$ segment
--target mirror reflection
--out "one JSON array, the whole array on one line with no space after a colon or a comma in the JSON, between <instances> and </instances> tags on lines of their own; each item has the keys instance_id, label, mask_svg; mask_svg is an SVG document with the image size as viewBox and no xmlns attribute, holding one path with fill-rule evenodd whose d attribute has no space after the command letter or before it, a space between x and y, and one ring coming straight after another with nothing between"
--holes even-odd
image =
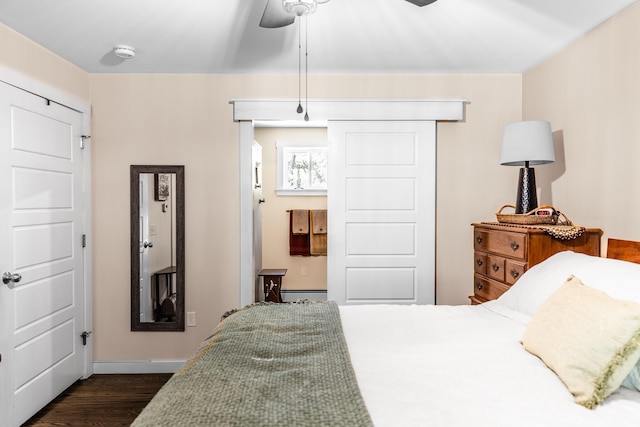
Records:
<instances>
[{"instance_id":1,"label":"mirror reflection","mask_svg":"<svg viewBox=\"0 0 640 427\"><path fill-rule=\"evenodd\" d=\"M184 331L184 166L132 165L130 173L131 187L131 331Z\"/></svg>"}]
</instances>

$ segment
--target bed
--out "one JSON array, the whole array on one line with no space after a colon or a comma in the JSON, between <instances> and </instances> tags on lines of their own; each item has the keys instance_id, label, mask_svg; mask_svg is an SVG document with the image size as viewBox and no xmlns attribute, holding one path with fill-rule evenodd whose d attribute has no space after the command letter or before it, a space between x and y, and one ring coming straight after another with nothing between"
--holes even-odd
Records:
<instances>
[{"instance_id":1,"label":"bed","mask_svg":"<svg viewBox=\"0 0 640 427\"><path fill-rule=\"evenodd\" d=\"M499 299L475 306L415 306L385 305L337 306L331 302L265 303L243 308L224 317L213 336L205 341L188 363L167 382L136 420L132 426L254 426L563 426L640 426L640 264L564 251L531 268ZM611 240L608 255L639 261L639 244Z\"/></svg>"}]
</instances>

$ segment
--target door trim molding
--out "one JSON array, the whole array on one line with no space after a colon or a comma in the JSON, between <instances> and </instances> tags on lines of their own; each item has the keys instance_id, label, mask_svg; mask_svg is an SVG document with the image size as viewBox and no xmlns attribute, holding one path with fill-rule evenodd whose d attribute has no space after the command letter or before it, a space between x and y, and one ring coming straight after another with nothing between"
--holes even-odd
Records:
<instances>
[{"instance_id":1,"label":"door trim molding","mask_svg":"<svg viewBox=\"0 0 640 427\"><path fill-rule=\"evenodd\" d=\"M447 100L423 100L419 99L411 100L308 100L308 106L309 115L313 121L344 120L356 121L361 120L376 120L380 121L393 120L435 120L458 121L464 119L464 107L466 100L459 99ZM296 112L298 100L233 100L229 102L234 105L234 121L275 121L290 120L304 123L301 115Z\"/></svg>"},{"instance_id":2,"label":"door trim molding","mask_svg":"<svg viewBox=\"0 0 640 427\"><path fill-rule=\"evenodd\" d=\"M251 148L254 140L254 123L258 121L294 121L298 123L305 123L296 111L297 100L285 99L241 100L229 100L233 107L233 121L239 123L239 186L240 230L239 297L240 307L253 302L253 292L254 278L256 274L253 256L253 213ZM449 100L437 99L374 100L360 99L358 100L309 100L309 114L313 122L335 120L371 120L378 121L399 120L464 121L464 108L467 101L462 99Z\"/></svg>"}]
</instances>

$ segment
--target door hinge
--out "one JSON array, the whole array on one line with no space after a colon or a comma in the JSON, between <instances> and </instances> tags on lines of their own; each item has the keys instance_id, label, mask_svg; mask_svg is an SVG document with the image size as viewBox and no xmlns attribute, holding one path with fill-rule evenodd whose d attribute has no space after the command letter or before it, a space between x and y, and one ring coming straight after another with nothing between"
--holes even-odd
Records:
<instances>
[{"instance_id":1,"label":"door hinge","mask_svg":"<svg viewBox=\"0 0 640 427\"><path fill-rule=\"evenodd\" d=\"M83 234L81 240L81 244L82 248L85 248L86 246L86 234Z\"/></svg>"},{"instance_id":2,"label":"door hinge","mask_svg":"<svg viewBox=\"0 0 640 427\"><path fill-rule=\"evenodd\" d=\"M87 341L87 337L93 332L84 331L81 335L83 343L83 345L85 345L86 347Z\"/></svg>"},{"instance_id":3,"label":"door hinge","mask_svg":"<svg viewBox=\"0 0 640 427\"><path fill-rule=\"evenodd\" d=\"M85 140L89 139L92 137L88 135L81 135L80 148L83 149L85 148Z\"/></svg>"}]
</instances>

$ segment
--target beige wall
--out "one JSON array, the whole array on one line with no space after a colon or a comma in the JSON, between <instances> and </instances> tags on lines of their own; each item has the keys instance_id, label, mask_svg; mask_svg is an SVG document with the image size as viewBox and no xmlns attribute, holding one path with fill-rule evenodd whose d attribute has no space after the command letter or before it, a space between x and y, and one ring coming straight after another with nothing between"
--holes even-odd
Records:
<instances>
[{"instance_id":1,"label":"beige wall","mask_svg":"<svg viewBox=\"0 0 640 427\"><path fill-rule=\"evenodd\" d=\"M12 29L0 23L0 65L17 71L28 77L41 82L82 100L89 100L88 74L79 68L16 32Z\"/></svg>"},{"instance_id":2,"label":"beige wall","mask_svg":"<svg viewBox=\"0 0 640 427\"><path fill-rule=\"evenodd\" d=\"M93 110L92 141L93 149L94 275L94 356L96 360L131 359L169 359L186 358L196 347L198 342L210 334L224 311L236 307L239 293L237 284L239 267L238 174L237 127L232 123L229 97L217 93L225 81L202 75L90 75L90 81ZM131 164L172 164L185 166L186 310L196 312L197 326L188 328L185 333L145 332L130 332L129 273L128 229L129 225L129 168Z\"/></svg>"},{"instance_id":3,"label":"beige wall","mask_svg":"<svg viewBox=\"0 0 640 427\"><path fill-rule=\"evenodd\" d=\"M640 13L640 4L635 4L575 42L567 49L523 75L523 119L546 119L552 123L554 139L562 155L555 164L537 167L537 177L542 177L551 189L551 201L560 210L566 212L575 223L604 229L606 237L640 240L640 224L638 217L640 206L640 116Z\"/></svg>"},{"instance_id":4,"label":"beige wall","mask_svg":"<svg viewBox=\"0 0 640 427\"><path fill-rule=\"evenodd\" d=\"M308 129L292 128L255 128L255 139L263 148L263 196L265 203L261 205L263 222L262 245L262 268L287 268L287 273L283 280L283 289L308 290L326 290L327 276L327 256L306 257L289 255L289 216L286 211L290 209L326 209L327 204L326 196L279 196L275 194L276 184L276 141L327 141L327 133L326 128L312 128ZM307 275L301 275L303 266L306 270Z\"/></svg>"}]
</instances>

